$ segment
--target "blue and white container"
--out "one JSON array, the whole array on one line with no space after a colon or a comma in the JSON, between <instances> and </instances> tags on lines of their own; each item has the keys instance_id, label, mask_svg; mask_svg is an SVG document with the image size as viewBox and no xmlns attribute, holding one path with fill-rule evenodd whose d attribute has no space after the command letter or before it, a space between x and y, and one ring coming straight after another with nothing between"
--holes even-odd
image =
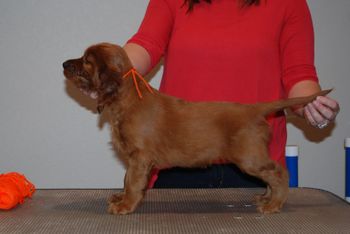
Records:
<instances>
[{"instance_id":1,"label":"blue and white container","mask_svg":"<svg viewBox=\"0 0 350 234\"><path fill-rule=\"evenodd\" d=\"M346 166L345 173L345 198L349 203L350 201L350 138L346 138L345 141L345 151L346 155L345 162Z\"/></svg>"},{"instance_id":2,"label":"blue and white container","mask_svg":"<svg viewBox=\"0 0 350 234\"><path fill-rule=\"evenodd\" d=\"M286 161L287 167L289 174L289 187L293 188L294 187L298 187L298 155L299 153L298 146L286 146Z\"/></svg>"}]
</instances>

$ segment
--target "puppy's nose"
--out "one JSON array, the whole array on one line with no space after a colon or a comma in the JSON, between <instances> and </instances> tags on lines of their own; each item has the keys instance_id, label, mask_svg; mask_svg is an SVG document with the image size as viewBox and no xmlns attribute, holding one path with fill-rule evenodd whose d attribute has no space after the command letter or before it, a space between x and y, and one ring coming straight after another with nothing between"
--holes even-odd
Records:
<instances>
[{"instance_id":1,"label":"puppy's nose","mask_svg":"<svg viewBox=\"0 0 350 234\"><path fill-rule=\"evenodd\" d=\"M64 69L68 70L69 71L73 72L75 69L74 65L69 61L67 61L62 64Z\"/></svg>"},{"instance_id":2,"label":"puppy's nose","mask_svg":"<svg viewBox=\"0 0 350 234\"><path fill-rule=\"evenodd\" d=\"M63 63L63 68L65 69L69 69L71 66L71 64L67 61Z\"/></svg>"}]
</instances>

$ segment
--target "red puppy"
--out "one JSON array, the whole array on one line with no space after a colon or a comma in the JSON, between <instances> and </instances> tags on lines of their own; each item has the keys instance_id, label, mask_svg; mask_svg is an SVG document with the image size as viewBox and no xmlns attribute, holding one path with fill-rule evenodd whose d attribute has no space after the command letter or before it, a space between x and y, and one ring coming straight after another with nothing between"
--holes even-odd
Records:
<instances>
[{"instance_id":1,"label":"red puppy","mask_svg":"<svg viewBox=\"0 0 350 234\"><path fill-rule=\"evenodd\" d=\"M134 211L145 195L151 169L176 166L181 167L204 167L216 161L227 161L235 164L244 172L259 178L267 183L267 192L263 195L257 196L258 210L263 213L279 212L287 198L288 190L288 174L286 169L270 159L268 152L269 130L265 117L270 114L290 106L305 104L312 101L319 95L326 95L330 90L323 91L312 96L248 105L234 103L214 102L189 102L160 93L152 88L136 74L124 50L119 46L106 43L102 43L89 47L81 58L69 60L63 64L65 76L85 93L97 98L99 111L106 109L109 113L113 142L118 154L123 160L127 168L123 192L112 196L109 205L109 212L115 214L126 214Z\"/></svg>"}]
</instances>

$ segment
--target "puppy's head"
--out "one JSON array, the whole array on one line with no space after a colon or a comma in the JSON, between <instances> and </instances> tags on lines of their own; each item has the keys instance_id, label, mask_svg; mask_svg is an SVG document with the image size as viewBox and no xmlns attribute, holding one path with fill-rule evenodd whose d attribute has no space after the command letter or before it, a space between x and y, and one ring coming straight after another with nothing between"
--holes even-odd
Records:
<instances>
[{"instance_id":1,"label":"puppy's head","mask_svg":"<svg viewBox=\"0 0 350 234\"><path fill-rule=\"evenodd\" d=\"M64 73L65 77L72 82L78 88L83 92L92 98L97 99L98 105L97 110L101 113L105 105L110 104L117 97L118 91L123 81L122 78L125 73L132 68L131 63L123 49L119 46L107 43L101 43L90 47L86 50L82 57L68 60L63 63Z\"/></svg>"}]
</instances>

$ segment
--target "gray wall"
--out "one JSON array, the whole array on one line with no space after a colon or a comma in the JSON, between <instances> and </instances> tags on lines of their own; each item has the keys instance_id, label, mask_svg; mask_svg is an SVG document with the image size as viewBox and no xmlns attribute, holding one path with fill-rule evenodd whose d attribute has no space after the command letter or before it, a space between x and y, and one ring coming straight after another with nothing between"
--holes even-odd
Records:
<instances>
[{"instance_id":1,"label":"gray wall","mask_svg":"<svg viewBox=\"0 0 350 234\"><path fill-rule=\"evenodd\" d=\"M122 44L136 31L144 13L148 1L132 0L64 0L60 1L48 0L38 0L18 1L0 0L0 138L0 172L17 171L23 173L40 188L99 188L122 187L124 169L111 149L108 126L95 112L95 103L79 93L72 85L66 83L62 74L61 64L65 59L79 56L88 45L102 41L107 41ZM314 21L316 36L316 62L321 83L325 88L334 87L335 91L330 95L340 101L342 111L335 125L324 131L317 131L305 125L303 121L294 117L290 117L288 126L289 136L288 143L300 145L300 186L321 188L343 196L344 192L344 156L343 139L350 135L349 109L350 65L349 59L350 51L349 41L350 31L350 0L309 0ZM154 87L159 85L160 70L152 80Z\"/></svg>"}]
</instances>

